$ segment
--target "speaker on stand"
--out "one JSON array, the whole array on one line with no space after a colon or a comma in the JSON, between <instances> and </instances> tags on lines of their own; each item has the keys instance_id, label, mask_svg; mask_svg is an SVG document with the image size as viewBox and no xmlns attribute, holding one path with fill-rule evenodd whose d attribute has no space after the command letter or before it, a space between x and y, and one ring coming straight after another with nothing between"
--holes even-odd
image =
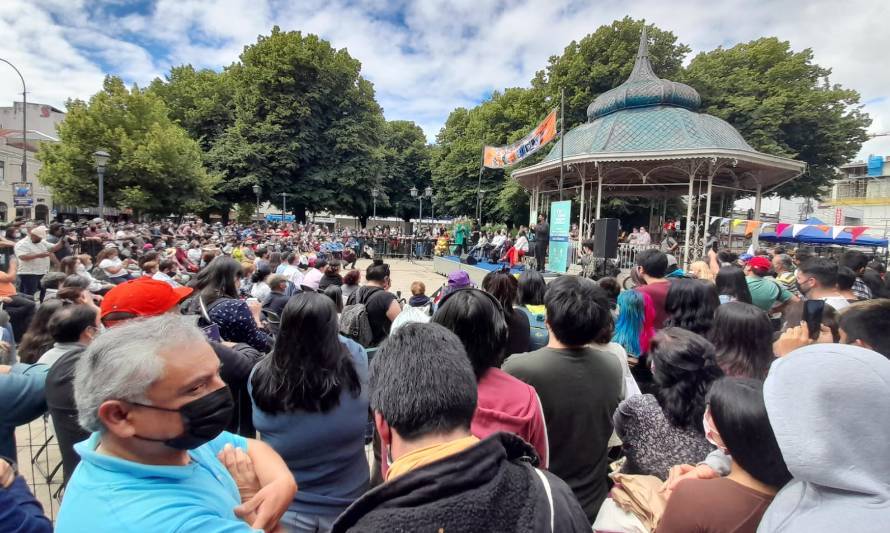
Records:
<instances>
[{"instance_id":1,"label":"speaker on stand","mask_svg":"<svg viewBox=\"0 0 890 533\"><path fill-rule=\"evenodd\" d=\"M595 258L602 259L613 259L617 258L618 246L619 220L614 218L605 218L595 220L594 243L594 248L593 253Z\"/></svg>"}]
</instances>

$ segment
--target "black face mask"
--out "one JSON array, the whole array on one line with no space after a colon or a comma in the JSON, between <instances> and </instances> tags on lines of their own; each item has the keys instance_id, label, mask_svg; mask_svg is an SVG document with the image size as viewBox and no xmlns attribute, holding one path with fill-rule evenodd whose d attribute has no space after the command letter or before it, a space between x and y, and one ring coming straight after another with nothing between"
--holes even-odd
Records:
<instances>
[{"instance_id":1,"label":"black face mask","mask_svg":"<svg viewBox=\"0 0 890 533\"><path fill-rule=\"evenodd\" d=\"M129 402L143 407L172 412L178 412L181 416L184 428L181 435L167 439L157 439L136 435L137 438L157 442L162 442L169 447L182 450L190 450L201 446L214 439L224 430L231 420L234 410L234 402L228 385L217 390L185 404L178 409L172 409L137 403Z\"/></svg>"}]
</instances>

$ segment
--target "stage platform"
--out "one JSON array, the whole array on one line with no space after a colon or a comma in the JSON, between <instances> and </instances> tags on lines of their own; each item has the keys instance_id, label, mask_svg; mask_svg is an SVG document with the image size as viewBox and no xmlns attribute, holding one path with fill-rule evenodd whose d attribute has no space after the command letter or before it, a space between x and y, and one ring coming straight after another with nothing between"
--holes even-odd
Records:
<instances>
[{"instance_id":1,"label":"stage platform","mask_svg":"<svg viewBox=\"0 0 890 533\"><path fill-rule=\"evenodd\" d=\"M490 272L499 270L506 265L503 263L494 263L482 262L472 265L461 263L459 256L433 256L433 271L441 275L446 276L452 272L462 270L467 272L471 280L475 285L480 286L484 277ZM543 273L546 281L550 281L560 274L547 271ZM511 269L511 273L516 274L521 273L524 269L523 265L517 265Z\"/></svg>"}]
</instances>

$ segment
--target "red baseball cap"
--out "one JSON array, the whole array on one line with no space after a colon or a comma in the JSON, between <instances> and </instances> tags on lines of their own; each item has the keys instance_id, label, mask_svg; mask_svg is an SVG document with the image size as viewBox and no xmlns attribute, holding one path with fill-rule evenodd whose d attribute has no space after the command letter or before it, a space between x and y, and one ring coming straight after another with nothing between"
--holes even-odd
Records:
<instances>
[{"instance_id":1,"label":"red baseball cap","mask_svg":"<svg viewBox=\"0 0 890 533\"><path fill-rule=\"evenodd\" d=\"M755 256L747 261L747 265L754 269L768 271L772 268L771 262L769 259L763 256Z\"/></svg>"},{"instance_id":2,"label":"red baseball cap","mask_svg":"<svg viewBox=\"0 0 890 533\"><path fill-rule=\"evenodd\" d=\"M109 314L118 312L129 313L142 317L154 316L164 314L179 303L193 292L193 288L185 287L174 288L169 284L165 282L143 277L138 279L125 282L112 288L104 297L101 303L101 318L103 319Z\"/></svg>"}]
</instances>

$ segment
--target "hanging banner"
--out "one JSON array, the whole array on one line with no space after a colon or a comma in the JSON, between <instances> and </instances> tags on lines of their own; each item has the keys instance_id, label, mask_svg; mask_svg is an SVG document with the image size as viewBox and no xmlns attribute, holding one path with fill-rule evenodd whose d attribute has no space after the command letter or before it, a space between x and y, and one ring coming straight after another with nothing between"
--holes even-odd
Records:
<instances>
[{"instance_id":1,"label":"hanging banner","mask_svg":"<svg viewBox=\"0 0 890 533\"><path fill-rule=\"evenodd\" d=\"M517 163L538 150L556 137L557 113L555 108L534 130L521 140L511 145L501 147L485 146L484 151L483 166L490 168L500 168Z\"/></svg>"},{"instance_id":2,"label":"hanging banner","mask_svg":"<svg viewBox=\"0 0 890 533\"><path fill-rule=\"evenodd\" d=\"M29 207L33 206L32 184L29 181L24 183L16 183L13 185L14 191L14 207Z\"/></svg>"},{"instance_id":3,"label":"hanging banner","mask_svg":"<svg viewBox=\"0 0 890 533\"><path fill-rule=\"evenodd\" d=\"M863 234L868 228L864 226L854 227L848 228L851 234L851 238L852 242L855 242L857 238Z\"/></svg>"},{"instance_id":4,"label":"hanging banner","mask_svg":"<svg viewBox=\"0 0 890 533\"><path fill-rule=\"evenodd\" d=\"M551 202L550 211L550 234L548 260L548 270L564 274L567 270L567 265L569 246L569 236L571 220L571 200Z\"/></svg>"},{"instance_id":5,"label":"hanging banner","mask_svg":"<svg viewBox=\"0 0 890 533\"><path fill-rule=\"evenodd\" d=\"M784 223L777 223L775 232L776 236L780 236L786 229L792 226L792 224Z\"/></svg>"}]
</instances>

